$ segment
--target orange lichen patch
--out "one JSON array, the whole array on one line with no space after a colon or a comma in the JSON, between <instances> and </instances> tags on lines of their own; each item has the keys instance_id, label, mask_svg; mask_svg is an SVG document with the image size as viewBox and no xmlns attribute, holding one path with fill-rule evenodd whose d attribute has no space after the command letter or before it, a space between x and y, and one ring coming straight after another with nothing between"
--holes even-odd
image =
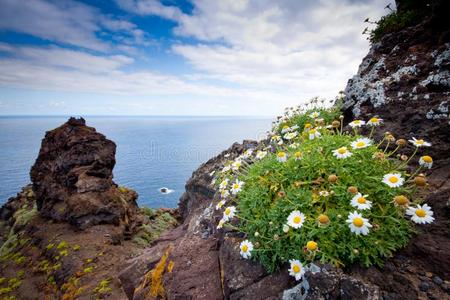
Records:
<instances>
[{"instance_id":1,"label":"orange lichen patch","mask_svg":"<svg viewBox=\"0 0 450 300\"><path fill-rule=\"evenodd\" d=\"M143 282L135 289L135 293L138 292L148 286L150 288L148 296L152 299L159 297L163 299L167 299L166 298L165 290L163 284L163 279L164 271L166 268L168 258L171 250L171 246L168 246L165 251L157 265L153 269L149 271L145 274ZM171 261L167 267L169 271L171 262L173 270L173 261Z\"/></svg>"},{"instance_id":2,"label":"orange lichen patch","mask_svg":"<svg viewBox=\"0 0 450 300\"><path fill-rule=\"evenodd\" d=\"M172 273L174 267L174 263L173 261L169 261L167 268L167 271L170 273Z\"/></svg>"}]
</instances>

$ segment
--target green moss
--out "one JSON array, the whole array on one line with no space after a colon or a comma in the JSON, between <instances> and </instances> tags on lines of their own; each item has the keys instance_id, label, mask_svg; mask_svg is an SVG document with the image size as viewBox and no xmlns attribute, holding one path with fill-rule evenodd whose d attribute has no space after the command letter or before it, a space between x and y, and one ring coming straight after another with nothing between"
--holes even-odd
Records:
<instances>
[{"instance_id":1,"label":"green moss","mask_svg":"<svg viewBox=\"0 0 450 300\"><path fill-rule=\"evenodd\" d=\"M61 256L68 256L69 253L67 249L60 251L59 254Z\"/></svg>"},{"instance_id":2,"label":"green moss","mask_svg":"<svg viewBox=\"0 0 450 300\"><path fill-rule=\"evenodd\" d=\"M53 243L51 243L46 246L46 250L48 251L54 248L52 247L55 247L55 244Z\"/></svg>"},{"instance_id":3,"label":"green moss","mask_svg":"<svg viewBox=\"0 0 450 300\"><path fill-rule=\"evenodd\" d=\"M7 281L7 278L3 277L0 277L0 285L1 285Z\"/></svg>"},{"instance_id":4,"label":"green moss","mask_svg":"<svg viewBox=\"0 0 450 300\"><path fill-rule=\"evenodd\" d=\"M57 246L57 247L55 248L59 250L68 248L69 244L65 241L61 241Z\"/></svg>"},{"instance_id":5,"label":"green moss","mask_svg":"<svg viewBox=\"0 0 450 300\"><path fill-rule=\"evenodd\" d=\"M119 192L123 193L127 193L128 191L128 189L127 188L123 186L119 186Z\"/></svg>"},{"instance_id":6,"label":"green moss","mask_svg":"<svg viewBox=\"0 0 450 300\"><path fill-rule=\"evenodd\" d=\"M138 245L143 246L147 246L153 241L161 235L161 233L168 229L175 227L178 223L176 219L173 216L166 212L158 214L158 211L153 213L154 216L150 223L141 225L132 240Z\"/></svg>"},{"instance_id":7,"label":"green moss","mask_svg":"<svg viewBox=\"0 0 450 300\"><path fill-rule=\"evenodd\" d=\"M16 220L13 226L13 229L19 227L24 226L34 217L35 217L38 213L36 205L35 204L31 210L26 206L25 206L18 210L14 213L15 220Z\"/></svg>"},{"instance_id":8,"label":"green moss","mask_svg":"<svg viewBox=\"0 0 450 300\"><path fill-rule=\"evenodd\" d=\"M89 267L83 269L83 273L88 274L93 272L94 268L93 266Z\"/></svg>"},{"instance_id":9,"label":"green moss","mask_svg":"<svg viewBox=\"0 0 450 300\"><path fill-rule=\"evenodd\" d=\"M77 251L81 249L81 246L79 245L75 245L71 248L75 251Z\"/></svg>"},{"instance_id":10,"label":"green moss","mask_svg":"<svg viewBox=\"0 0 450 300\"><path fill-rule=\"evenodd\" d=\"M8 284L11 289L14 290L21 286L22 282L22 280L18 278L11 278L10 280L9 278Z\"/></svg>"},{"instance_id":11,"label":"green moss","mask_svg":"<svg viewBox=\"0 0 450 300\"><path fill-rule=\"evenodd\" d=\"M112 290L109 286L110 282L110 279L105 279L101 281L100 281L94 290L94 294L95 293L100 296L103 296L108 294L112 292Z\"/></svg>"},{"instance_id":12,"label":"green moss","mask_svg":"<svg viewBox=\"0 0 450 300\"><path fill-rule=\"evenodd\" d=\"M12 292L13 290L12 288L8 287L2 287L4 288L0 288L0 295L4 295Z\"/></svg>"},{"instance_id":13,"label":"green moss","mask_svg":"<svg viewBox=\"0 0 450 300\"><path fill-rule=\"evenodd\" d=\"M147 217L152 218L154 215L154 210L152 208L148 207L142 207L140 210L142 214L149 216Z\"/></svg>"}]
</instances>

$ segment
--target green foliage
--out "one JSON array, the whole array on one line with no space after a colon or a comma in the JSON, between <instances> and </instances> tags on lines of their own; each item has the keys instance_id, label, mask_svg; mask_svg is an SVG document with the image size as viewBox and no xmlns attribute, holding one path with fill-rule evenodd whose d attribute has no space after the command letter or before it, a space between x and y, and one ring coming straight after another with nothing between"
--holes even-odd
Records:
<instances>
[{"instance_id":1,"label":"green foliage","mask_svg":"<svg viewBox=\"0 0 450 300\"><path fill-rule=\"evenodd\" d=\"M152 208L148 207L142 207L140 210L142 214L149 216L147 217L152 218L154 215L154 210Z\"/></svg>"},{"instance_id":2,"label":"green foliage","mask_svg":"<svg viewBox=\"0 0 450 300\"><path fill-rule=\"evenodd\" d=\"M110 279L105 279L99 282L99 283L94 290L94 293L98 294L99 296L103 296L108 294L112 292L112 290L109 286L110 282Z\"/></svg>"},{"instance_id":3,"label":"green foliage","mask_svg":"<svg viewBox=\"0 0 450 300\"><path fill-rule=\"evenodd\" d=\"M387 15L383 16L380 20L376 22L376 28L371 31L369 39L373 43L377 42L385 35L393 32L397 32L407 27L417 24L421 19L419 14L415 11L409 11L401 12L393 11Z\"/></svg>"},{"instance_id":4,"label":"green foliage","mask_svg":"<svg viewBox=\"0 0 450 300\"><path fill-rule=\"evenodd\" d=\"M342 266L358 263L367 266L374 264L380 265L397 250L405 246L414 230L410 222L405 216L405 207L395 203L394 198L401 195L411 199L416 197L417 187L413 185L412 180L399 187L391 187L382 181L385 174L398 173L404 179L412 176L404 171L406 163L394 158L398 147L393 152L387 151L390 137L386 137L378 144L372 140L373 126L367 145L357 148L355 141L365 138L356 129L351 133L342 132L339 119L339 109L319 109L315 108L304 111L289 111L275 123L272 134L279 137L272 140L272 145L264 149L269 153L263 158L248 158L241 169L221 172L217 181L217 185L227 178L229 186L237 179L244 182L242 190L228 200L224 207L235 206L238 221L223 225L246 234L246 238L255 246L250 257L259 260L270 273L291 259L297 259L303 262L317 261ZM355 234L347 220L353 212L360 213L369 223L369 234ZM303 213L302 226L298 229L289 223L288 216L295 211ZM339 159L334 151L344 146L351 152L351 156ZM362 208L351 200L361 198L370 201L372 207ZM311 138L311 129L321 133L320 137ZM317 243L318 248L307 249L308 242ZM282 153L288 155L284 163L277 154ZM286 140L287 132L295 132L294 136ZM319 221L324 214L327 218L327 223ZM222 223L227 221L225 208ZM415 202L420 203L421 199L417 198Z\"/></svg>"}]
</instances>

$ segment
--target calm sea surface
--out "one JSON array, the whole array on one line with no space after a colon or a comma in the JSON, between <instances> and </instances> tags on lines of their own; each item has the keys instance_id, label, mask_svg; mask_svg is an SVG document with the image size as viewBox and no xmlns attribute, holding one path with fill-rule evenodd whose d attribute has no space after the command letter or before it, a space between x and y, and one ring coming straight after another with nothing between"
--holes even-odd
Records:
<instances>
[{"instance_id":1,"label":"calm sea surface","mask_svg":"<svg viewBox=\"0 0 450 300\"><path fill-rule=\"evenodd\" d=\"M116 183L132 188L139 193L138 205L154 207L175 207L184 189L185 182L199 165L228 147L235 141L240 142L244 139L260 139L270 126L270 118L195 117L86 117L87 125L94 127L117 144L116 163L114 171L114 179ZM29 183L29 171L37 156L45 131L55 128L66 121L67 117L0 117L0 205L10 197L15 195L21 187ZM160 187L167 187L175 192L166 195L159 193Z\"/></svg>"}]
</instances>

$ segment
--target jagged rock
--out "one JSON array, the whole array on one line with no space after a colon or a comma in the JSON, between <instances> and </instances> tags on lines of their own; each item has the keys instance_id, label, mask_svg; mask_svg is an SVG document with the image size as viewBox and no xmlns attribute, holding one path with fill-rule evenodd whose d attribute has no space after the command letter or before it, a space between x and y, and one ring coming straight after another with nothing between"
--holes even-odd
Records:
<instances>
[{"instance_id":1,"label":"jagged rock","mask_svg":"<svg viewBox=\"0 0 450 300\"><path fill-rule=\"evenodd\" d=\"M137 206L136 201L137 195L134 191L119 189L112 179L113 177L112 171L115 164L115 156L116 144L111 141L91 127L86 126L84 119L70 118L65 124L51 131L47 132L43 140L38 157L30 173L36 198L37 207L41 216L59 221L68 221L80 230L93 225L102 223L119 224L122 220L129 224L128 219L136 215Z\"/></svg>"}]
</instances>

